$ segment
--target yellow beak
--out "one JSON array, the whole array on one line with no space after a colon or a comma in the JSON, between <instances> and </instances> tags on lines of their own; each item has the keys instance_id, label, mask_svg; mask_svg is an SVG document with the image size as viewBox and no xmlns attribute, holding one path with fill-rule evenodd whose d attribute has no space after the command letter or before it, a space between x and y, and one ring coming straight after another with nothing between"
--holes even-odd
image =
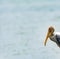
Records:
<instances>
[{"instance_id":1,"label":"yellow beak","mask_svg":"<svg viewBox=\"0 0 60 59\"><path fill-rule=\"evenodd\" d=\"M51 34L51 32L48 32L46 38L44 42L45 47L47 42L47 41L49 37Z\"/></svg>"}]
</instances>

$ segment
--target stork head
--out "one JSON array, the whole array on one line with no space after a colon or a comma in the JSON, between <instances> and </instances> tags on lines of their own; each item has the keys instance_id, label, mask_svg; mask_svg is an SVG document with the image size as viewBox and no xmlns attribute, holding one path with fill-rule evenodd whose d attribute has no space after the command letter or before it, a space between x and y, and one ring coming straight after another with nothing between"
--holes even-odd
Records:
<instances>
[{"instance_id":1,"label":"stork head","mask_svg":"<svg viewBox=\"0 0 60 59\"><path fill-rule=\"evenodd\" d=\"M55 30L54 27L50 26L48 29L48 30L45 41L44 42L45 47L47 42L47 41L50 36L52 36L52 34L53 34Z\"/></svg>"}]
</instances>

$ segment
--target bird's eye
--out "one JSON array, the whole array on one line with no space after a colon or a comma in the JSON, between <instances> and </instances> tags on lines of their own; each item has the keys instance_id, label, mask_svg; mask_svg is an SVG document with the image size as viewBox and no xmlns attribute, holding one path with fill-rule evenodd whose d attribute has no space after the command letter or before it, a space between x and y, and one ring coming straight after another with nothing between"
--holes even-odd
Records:
<instances>
[{"instance_id":1,"label":"bird's eye","mask_svg":"<svg viewBox=\"0 0 60 59\"><path fill-rule=\"evenodd\" d=\"M50 27L48 30L50 33L52 31Z\"/></svg>"}]
</instances>

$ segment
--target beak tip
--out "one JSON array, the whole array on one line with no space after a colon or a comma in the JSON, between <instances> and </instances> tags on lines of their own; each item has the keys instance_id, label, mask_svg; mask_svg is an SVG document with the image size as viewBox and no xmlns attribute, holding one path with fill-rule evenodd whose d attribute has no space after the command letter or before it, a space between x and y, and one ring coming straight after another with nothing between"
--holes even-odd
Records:
<instances>
[{"instance_id":1,"label":"beak tip","mask_svg":"<svg viewBox=\"0 0 60 59\"><path fill-rule=\"evenodd\" d=\"M44 43L44 46L46 46L46 40Z\"/></svg>"},{"instance_id":2,"label":"beak tip","mask_svg":"<svg viewBox=\"0 0 60 59\"><path fill-rule=\"evenodd\" d=\"M46 44L43 45L46 46Z\"/></svg>"}]
</instances>

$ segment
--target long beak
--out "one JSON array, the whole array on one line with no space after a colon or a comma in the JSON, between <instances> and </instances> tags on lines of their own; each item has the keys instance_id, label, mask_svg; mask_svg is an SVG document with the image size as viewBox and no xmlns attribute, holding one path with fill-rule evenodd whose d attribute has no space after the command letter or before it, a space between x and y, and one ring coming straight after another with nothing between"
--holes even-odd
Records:
<instances>
[{"instance_id":1,"label":"long beak","mask_svg":"<svg viewBox=\"0 0 60 59\"><path fill-rule=\"evenodd\" d=\"M51 33L49 32L48 31L46 38L44 42L45 47L47 42L47 41Z\"/></svg>"}]
</instances>

